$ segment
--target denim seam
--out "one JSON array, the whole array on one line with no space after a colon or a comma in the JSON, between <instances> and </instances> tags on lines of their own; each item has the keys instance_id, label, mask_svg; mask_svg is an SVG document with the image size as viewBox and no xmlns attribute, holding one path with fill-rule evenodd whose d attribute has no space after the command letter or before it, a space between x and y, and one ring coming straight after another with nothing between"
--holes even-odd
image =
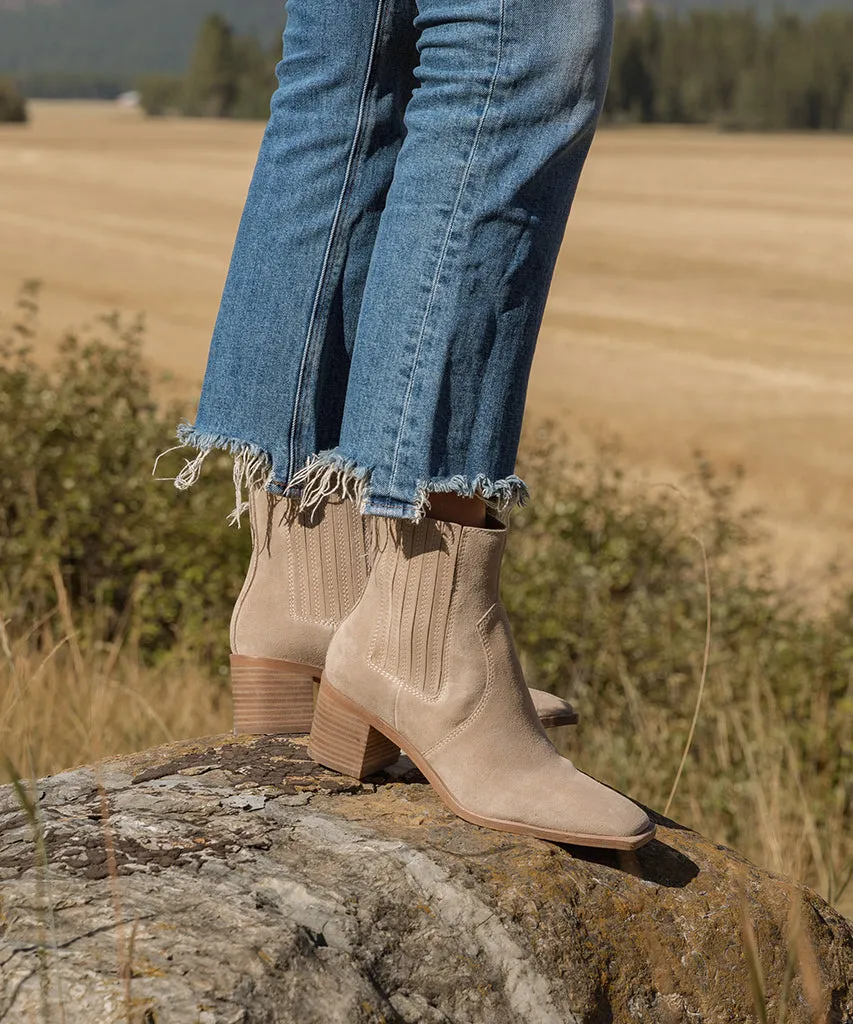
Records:
<instances>
[{"instance_id":1,"label":"denim seam","mask_svg":"<svg viewBox=\"0 0 853 1024\"><path fill-rule=\"evenodd\" d=\"M387 500L377 497L368 496L362 509L362 514L369 515L382 515L386 512L393 511L400 511L412 514L396 516L395 518L405 518L417 521L422 512L417 504L397 499Z\"/></svg>"},{"instance_id":2,"label":"denim seam","mask_svg":"<svg viewBox=\"0 0 853 1024\"><path fill-rule=\"evenodd\" d=\"M311 345L314 337L320 302L327 282L335 245L339 237L339 230L346 199L350 189L360 142L363 135L370 83L375 65L381 26L387 0L377 0L377 6L371 48L361 94L357 119L344 178L329 235L315 295L301 360L290 428L288 477L293 475L295 469L297 428L299 421L300 404Z\"/></svg>"},{"instance_id":3,"label":"denim seam","mask_svg":"<svg viewBox=\"0 0 853 1024\"><path fill-rule=\"evenodd\" d=\"M490 109L502 63L505 21L505 0L500 0L497 52L494 70L482 112L477 127L468 160L465 167L436 268L415 349L394 450L388 489L393 493L396 483L399 455L421 349L443 269L452 234L478 149L486 118Z\"/></svg>"}]
</instances>

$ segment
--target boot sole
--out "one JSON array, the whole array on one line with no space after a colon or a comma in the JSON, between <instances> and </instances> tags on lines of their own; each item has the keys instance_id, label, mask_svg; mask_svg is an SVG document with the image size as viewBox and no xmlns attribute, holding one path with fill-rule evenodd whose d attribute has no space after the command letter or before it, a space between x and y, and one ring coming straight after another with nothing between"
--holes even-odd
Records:
<instances>
[{"instance_id":1,"label":"boot sole","mask_svg":"<svg viewBox=\"0 0 853 1024\"><path fill-rule=\"evenodd\" d=\"M579 713L573 710L572 711L561 714L539 716L540 722L545 729L555 728L562 726L571 726L579 724Z\"/></svg>"},{"instance_id":2,"label":"boot sole","mask_svg":"<svg viewBox=\"0 0 853 1024\"><path fill-rule=\"evenodd\" d=\"M231 680L233 703L233 732L237 735L308 734L311 730L316 688L321 679L321 668L275 659L231 654ZM540 717L540 721L545 729L578 724L578 712L572 711Z\"/></svg>"},{"instance_id":3,"label":"boot sole","mask_svg":"<svg viewBox=\"0 0 853 1024\"><path fill-rule=\"evenodd\" d=\"M395 763L403 746L408 756L427 779L448 808L464 820L481 827L544 839L549 841L590 847L631 851L643 846L655 836L655 828L636 836L604 836L551 830L500 819L485 817L469 810L458 803L440 777L408 740L382 720L338 691L323 674L321 682L308 749L310 755L316 762L350 777L361 779Z\"/></svg>"},{"instance_id":4,"label":"boot sole","mask_svg":"<svg viewBox=\"0 0 853 1024\"><path fill-rule=\"evenodd\" d=\"M320 682L320 670L314 667L276 659L258 658L231 654L231 677L233 701L233 728L236 735L303 734L310 732L313 717L315 684Z\"/></svg>"}]
</instances>

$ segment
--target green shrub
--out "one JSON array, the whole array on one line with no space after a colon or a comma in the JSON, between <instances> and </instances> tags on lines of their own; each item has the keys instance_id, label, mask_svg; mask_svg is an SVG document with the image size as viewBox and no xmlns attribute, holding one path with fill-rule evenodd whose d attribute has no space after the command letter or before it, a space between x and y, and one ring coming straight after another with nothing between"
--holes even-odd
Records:
<instances>
[{"instance_id":1,"label":"green shrub","mask_svg":"<svg viewBox=\"0 0 853 1024\"><path fill-rule=\"evenodd\" d=\"M27 108L25 98L14 82L7 78L0 78L0 123L25 123L27 119Z\"/></svg>"},{"instance_id":2,"label":"green shrub","mask_svg":"<svg viewBox=\"0 0 853 1024\"><path fill-rule=\"evenodd\" d=\"M30 285L22 296L15 322L7 329L0 353L0 562L3 566L0 601L13 632L20 633L50 614L57 607L57 571L81 621L89 621L96 610L102 641L130 633L153 659L180 644L206 658L225 658L228 614L245 567L248 532L227 527L227 508L215 505L205 487L180 495L168 484L151 479L154 456L174 445L174 428L182 410L160 407L153 396L151 376L141 358L142 323L123 324L117 316L104 317L94 328L65 335L54 367L46 370L34 362L29 346L37 326L37 289ZM208 459L212 487L231 478L230 459Z\"/></svg>"},{"instance_id":3,"label":"green shrub","mask_svg":"<svg viewBox=\"0 0 853 1024\"><path fill-rule=\"evenodd\" d=\"M182 114L185 102L185 85L183 77L173 75L156 74L141 77L136 84L140 95L140 103L144 112L150 116L176 116Z\"/></svg>"}]
</instances>

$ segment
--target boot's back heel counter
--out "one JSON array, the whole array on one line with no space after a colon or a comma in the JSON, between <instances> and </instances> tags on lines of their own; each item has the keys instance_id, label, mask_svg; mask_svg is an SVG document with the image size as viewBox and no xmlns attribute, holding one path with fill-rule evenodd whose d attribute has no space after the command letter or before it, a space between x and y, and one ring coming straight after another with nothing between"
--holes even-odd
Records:
<instances>
[{"instance_id":1,"label":"boot's back heel counter","mask_svg":"<svg viewBox=\"0 0 853 1024\"><path fill-rule=\"evenodd\" d=\"M254 570L254 557L242 589L234 606L230 620L229 635L230 647L232 654L237 654L243 646L241 642L239 625L245 601L251 584L251 580Z\"/></svg>"},{"instance_id":2,"label":"boot's back heel counter","mask_svg":"<svg viewBox=\"0 0 853 1024\"><path fill-rule=\"evenodd\" d=\"M309 743L309 754L316 762L350 777L362 779L396 762L400 755L400 748L355 713L351 703L337 693L324 677L320 686Z\"/></svg>"},{"instance_id":3,"label":"boot's back heel counter","mask_svg":"<svg viewBox=\"0 0 853 1024\"><path fill-rule=\"evenodd\" d=\"M315 683L319 682L319 673L312 667L274 659L231 655L231 675L233 702L234 730L236 735L293 734L304 734L310 731L312 723Z\"/></svg>"},{"instance_id":4,"label":"boot's back heel counter","mask_svg":"<svg viewBox=\"0 0 853 1024\"><path fill-rule=\"evenodd\" d=\"M259 557L259 547L258 520L255 500L249 500L249 517L252 540L252 551L249 565L243 585L234 606L230 620L229 633L230 646L232 654L237 655L243 645L240 636L240 622L257 574Z\"/></svg>"}]
</instances>

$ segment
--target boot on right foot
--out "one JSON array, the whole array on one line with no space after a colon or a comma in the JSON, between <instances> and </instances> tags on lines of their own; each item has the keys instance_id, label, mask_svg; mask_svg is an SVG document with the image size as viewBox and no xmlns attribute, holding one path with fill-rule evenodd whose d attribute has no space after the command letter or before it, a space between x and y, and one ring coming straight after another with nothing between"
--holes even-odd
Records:
<instances>
[{"instance_id":1,"label":"boot on right foot","mask_svg":"<svg viewBox=\"0 0 853 1024\"><path fill-rule=\"evenodd\" d=\"M568 759L561 757L544 732L523 677L499 591L499 573L507 529L498 523L478 529L429 519L418 522L376 518L377 543L371 573L360 601L338 629L328 649L308 749L318 763L360 779L394 762L403 748L453 812L476 825L567 843L630 850L642 846L654 836L654 825L636 804L578 770Z\"/></svg>"}]
</instances>

